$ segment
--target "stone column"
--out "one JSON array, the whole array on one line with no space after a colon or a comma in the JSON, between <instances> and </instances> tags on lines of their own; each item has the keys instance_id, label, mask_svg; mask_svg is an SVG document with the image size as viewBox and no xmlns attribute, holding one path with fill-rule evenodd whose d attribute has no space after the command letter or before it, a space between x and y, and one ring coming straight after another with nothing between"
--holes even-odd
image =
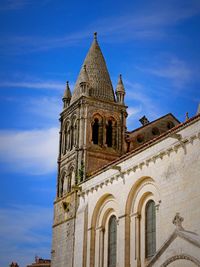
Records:
<instances>
[{"instance_id":1,"label":"stone column","mask_svg":"<svg viewBox=\"0 0 200 267\"><path fill-rule=\"evenodd\" d=\"M104 257L104 235L105 229L102 227L98 227L96 230L96 240L95 245L96 243L95 250L95 262L96 266L101 267L103 267Z\"/></svg>"},{"instance_id":2,"label":"stone column","mask_svg":"<svg viewBox=\"0 0 200 267\"><path fill-rule=\"evenodd\" d=\"M137 262L137 267L141 267L141 243L140 228L140 224L141 216L138 212L135 216L135 258Z\"/></svg>"},{"instance_id":3,"label":"stone column","mask_svg":"<svg viewBox=\"0 0 200 267\"><path fill-rule=\"evenodd\" d=\"M125 220L126 216L125 214L118 217L117 238L117 267L124 267L125 265Z\"/></svg>"}]
</instances>

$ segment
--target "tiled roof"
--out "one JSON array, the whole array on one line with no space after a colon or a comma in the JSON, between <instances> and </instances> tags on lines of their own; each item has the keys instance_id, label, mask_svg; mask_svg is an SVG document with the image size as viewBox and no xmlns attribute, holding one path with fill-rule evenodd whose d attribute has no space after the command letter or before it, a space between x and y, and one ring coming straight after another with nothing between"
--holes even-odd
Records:
<instances>
[{"instance_id":1,"label":"tiled roof","mask_svg":"<svg viewBox=\"0 0 200 267\"><path fill-rule=\"evenodd\" d=\"M200 118L200 114L197 114L197 115L191 118L184 122L177 125L169 130L145 143L134 150L131 151L123 155L119 158L113 161L99 169L91 173L90 179L97 175L98 174L108 169L110 166L118 164L134 155L139 153L145 149L153 145L158 142L163 140L169 136L171 134L179 130L181 130L181 128L185 127L188 125L189 125L195 121L198 121Z\"/></svg>"},{"instance_id":2,"label":"tiled roof","mask_svg":"<svg viewBox=\"0 0 200 267\"><path fill-rule=\"evenodd\" d=\"M95 98L99 98L103 100L112 101L114 102L115 100L113 88L109 74L107 68L105 60L102 53L95 35L95 37L87 55L85 59L82 67L79 74L78 78L76 82L74 91L72 96L71 103L72 103L77 100L80 96L80 84L82 81L84 75L85 78L85 68L86 68L89 79L90 91L90 95Z\"/></svg>"},{"instance_id":3,"label":"tiled roof","mask_svg":"<svg viewBox=\"0 0 200 267\"><path fill-rule=\"evenodd\" d=\"M150 125L163 119L167 117L167 116L171 116L172 117L179 123L180 123L176 117L171 113L169 113L155 120L150 122L147 124L133 130L129 132L126 133L130 134L136 132Z\"/></svg>"}]
</instances>

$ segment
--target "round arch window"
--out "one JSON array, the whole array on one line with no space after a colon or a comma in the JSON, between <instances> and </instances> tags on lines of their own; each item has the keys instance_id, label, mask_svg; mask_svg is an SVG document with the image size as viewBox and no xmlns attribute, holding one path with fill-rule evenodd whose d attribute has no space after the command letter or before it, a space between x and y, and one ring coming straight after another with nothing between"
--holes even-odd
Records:
<instances>
[{"instance_id":1,"label":"round arch window","mask_svg":"<svg viewBox=\"0 0 200 267\"><path fill-rule=\"evenodd\" d=\"M143 143L144 141L144 136L140 134L141 135L138 135L136 139L138 143Z\"/></svg>"},{"instance_id":2,"label":"round arch window","mask_svg":"<svg viewBox=\"0 0 200 267\"><path fill-rule=\"evenodd\" d=\"M170 129L174 127L175 126L173 122L172 121L168 121L167 124L167 128Z\"/></svg>"},{"instance_id":3,"label":"round arch window","mask_svg":"<svg viewBox=\"0 0 200 267\"><path fill-rule=\"evenodd\" d=\"M160 134L160 132L158 128L157 127L153 127L155 128L152 128L152 134L155 136Z\"/></svg>"}]
</instances>

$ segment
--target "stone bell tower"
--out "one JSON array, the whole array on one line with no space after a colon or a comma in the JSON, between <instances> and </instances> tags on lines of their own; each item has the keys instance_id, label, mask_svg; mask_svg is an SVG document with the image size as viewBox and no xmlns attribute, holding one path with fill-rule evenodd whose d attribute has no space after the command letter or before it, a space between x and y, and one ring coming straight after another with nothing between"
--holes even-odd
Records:
<instances>
[{"instance_id":1,"label":"stone bell tower","mask_svg":"<svg viewBox=\"0 0 200 267\"><path fill-rule=\"evenodd\" d=\"M110 162L120 157L125 151L125 143L126 121L127 114L124 102L125 91L121 75L116 88L116 98L104 58L97 40L97 35L95 32L94 39L82 66L72 95L69 87L69 83L67 82L63 98L63 110L60 117L60 121L61 125L58 164L57 194L54 206L53 242L52 249L52 267L69 267L73 266L73 252L76 211L78 204L78 200L77 191L84 182L96 171Z\"/></svg>"}]
</instances>

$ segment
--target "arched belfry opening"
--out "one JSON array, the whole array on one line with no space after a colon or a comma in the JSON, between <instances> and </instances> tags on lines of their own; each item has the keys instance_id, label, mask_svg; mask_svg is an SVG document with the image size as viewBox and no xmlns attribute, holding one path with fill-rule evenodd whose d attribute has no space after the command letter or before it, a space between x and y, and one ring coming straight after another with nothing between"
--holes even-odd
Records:
<instances>
[{"instance_id":1,"label":"arched belfry opening","mask_svg":"<svg viewBox=\"0 0 200 267\"><path fill-rule=\"evenodd\" d=\"M96 118L95 117L94 122L92 126L92 138L93 144L97 144L98 146L99 142L99 120L100 119Z\"/></svg>"},{"instance_id":2,"label":"arched belfry opening","mask_svg":"<svg viewBox=\"0 0 200 267\"><path fill-rule=\"evenodd\" d=\"M66 89L63 98L63 109L60 115L59 150L58 161L57 190L57 197L54 203L55 207L54 220L52 254L52 267L69 266L105 266L113 267L117 265L117 248L118 206L113 197L108 199L108 203L103 209L105 213L101 212L102 218L96 218L94 225L91 229L91 242L87 233L90 222L89 219L90 214L88 212L90 208L81 196L81 190L85 188L86 183L96 175L94 174L105 166L121 157L126 151L126 107L121 99L117 102L114 92L113 87L103 54L101 50L95 33L94 39L81 68L72 94L67 81ZM118 96L124 95L121 79L117 91ZM79 243L79 234L75 233L83 221L81 228L84 232L80 234L80 243ZM80 252L79 250L80 257L76 255L78 249L77 244L84 244ZM83 220L77 221L83 214ZM89 258L88 256L88 248L91 250Z\"/></svg>"},{"instance_id":3,"label":"arched belfry opening","mask_svg":"<svg viewBox=\"0 0 200 267\"><path fill-rule=\"evenodd\" d=\"M106 128L106 143L108 147L112 147L113 143L113 127L112 123L113 124L112 120L109 120L107 125Z\"/></svg>"},{"instance_id":4,"label":"arched belfry opening","mask_svg":"<svg viewBox=\"0 0 200 267\"><path fill-rule=\"evenodd\" d=\"M75 175L78 176L77 181L82 182L89 178L95 171L123 155L126 150L126 116L127 118L126 107L121 98L118 102L115 96L120 97L125 95L125 90L123 84L121 75L120 75L115 95L109 73L107 68L106 63L95 34L92 44L82 65L72 93L69 87L69 83L67 83L63 99L64 104L60 119L61 125L59 148L59 172L66 164L73 163L75 167Z\"/></svg>"}]
</instances>

